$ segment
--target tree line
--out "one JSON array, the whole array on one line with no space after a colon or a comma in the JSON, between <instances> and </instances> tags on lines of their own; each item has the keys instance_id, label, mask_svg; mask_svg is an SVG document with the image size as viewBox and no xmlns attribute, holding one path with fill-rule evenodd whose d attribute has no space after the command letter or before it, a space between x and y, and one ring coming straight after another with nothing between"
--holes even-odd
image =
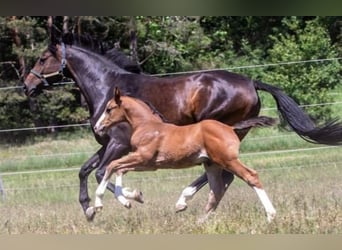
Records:
<instances>
[{"instance_id":1,"label":"tree line","mask_svg":"<svg viewBox=\"0 0 342 250\"><path fill-rule=\"evenodd\" d=\"M144 73L157 74L216 68L237 68L233 71L280 87L301 104L330 102L332 97L327 93L341 83L340 76L341 67L339 60L294 64L286 64L276 65L280 62L309 61L318 59L337 58L342 55L342 21L341 17L290 16L264 17L244 16L240 17L220 16L139 16L104 17L90 16L8 16L0 18L0 129L56 125L87 122L88 114L77 86L72 84L46 91L37 98L27 98L20 88L8 88L22 85L23 80L49 42L49 27L53 25L65 33L87 34L103 42L107 48L117 48L124 52L130 59L138 63ZM329 119L331 115L330 107L310 108L309 113L320 120ZM262 67L238 68L238 66L272 64L274 66ZM0 138L5 139L13 138L13 134L2 133ZM20 132L23 136L32 132Z\"/></svg>"}]
</instances>

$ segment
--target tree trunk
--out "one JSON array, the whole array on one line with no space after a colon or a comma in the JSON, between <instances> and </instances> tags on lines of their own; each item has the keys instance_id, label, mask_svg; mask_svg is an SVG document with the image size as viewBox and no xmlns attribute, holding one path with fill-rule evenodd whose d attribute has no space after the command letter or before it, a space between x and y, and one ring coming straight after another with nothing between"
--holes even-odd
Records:
<instances>
[{"instance_id":1,"label":"tree trunk","mask_svg":"<svg viewBox=\"0 0 342 250\"><path fill-rule=\"evenodd\" d=\"M130 52L132 60L138 64L139 64L139 60L137 52L137 34L136 36L137 30L135 17L131 16L130 19L129 24L130 42Z\"/></svg>"},{"instance_id":2,"label":"tree trunk","mask_svg":"<svg viewBox=\"0 0 342 250\"><path fill-rule=\"evenodd\" d=\"M22 42L20 37L18 28L17 27L13 27L11 31L13 40L14 43L17 48L21 48L22 46ZM26 70L26 66L24 56L20 55L18 55L19 68L20 80L24 79ZM16 20L16 16L12 16L11 19L11 21L15 21Z\"/></svg>"},{"instance_id":3,"label":"tree trunk","mask_svg":"<svg viewBox=\"0 0 342 250\"><path fill-rule=\"evenodd\" d=\"M63 34L67 34L69 32L68 27L69 17L68 16L64 16L63 19Z\"/></svg>"},{"instance_id":4,"label":"tree trunk","mask_svg":"<svg viewBox=\"0 0 342 250\"><path fill-rule=\"evenodd\" d=\"M53 18L52 16L48 16L47 25L47 27L49 35L49 39L51 40L52 32Z\"/></svg>"}]
</instances>

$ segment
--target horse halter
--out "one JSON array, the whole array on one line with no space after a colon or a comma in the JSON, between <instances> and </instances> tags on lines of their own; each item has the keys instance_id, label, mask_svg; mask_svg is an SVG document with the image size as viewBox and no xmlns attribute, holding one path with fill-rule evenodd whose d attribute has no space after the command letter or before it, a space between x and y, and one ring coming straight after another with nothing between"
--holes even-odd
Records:
<instances>
[{"instance_id":1,"label":"horse halter","mask_svg":"<svg viewBox=\"0 0 342 250\"><path fill-rule=\"evenodd\" d=\"M48 81L48 79L57 76L62 76L60 77L64 78L64 72L63 74L64 69L66 66L66 51L65 44L63 43L61 43L62 56L60 68L58 71L52 73L46 74L42 74L33 69L31 69L30 73L31 73L41 80L43 82L43 86L45 87L49 87L51 85Z\"/></svg>"}]
</instances>

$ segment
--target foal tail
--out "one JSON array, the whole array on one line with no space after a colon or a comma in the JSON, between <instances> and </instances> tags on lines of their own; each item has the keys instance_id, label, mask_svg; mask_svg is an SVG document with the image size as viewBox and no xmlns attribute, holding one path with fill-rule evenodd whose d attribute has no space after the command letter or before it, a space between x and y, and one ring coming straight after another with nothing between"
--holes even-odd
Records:
<instances>
[{"instance_id":1,"label":"foal tail","mask_svg":"<svg viewBox=\"0 0 342 250\"><path fill-rule=\"evenodd\" d=\"M313 143L323 144L330 145L342 145L342 123L336 119L328 122L320 126L316 126L314 122L311 119L295 101L278 88L262 82L258 81L254 81L255 87L258 90L262 90L270 93L274 98L277 104L278 109L280 113L283 118L298 135L307 141Z\"/></svg>"},{"instance_id":2,"label":"foal tail","mask_svg":"<svg viewBox=\"0 0 342 250\"><path fill-rule=\"evenodd\" d=\"M244 120L233 125L234 129L234 130L238 130L247 129L254 127L263 127L272 126L276 124L277 123L277 119L265 116L257 116L259 117L255 117L245 120Z\"/></svg>"}]
</instances>

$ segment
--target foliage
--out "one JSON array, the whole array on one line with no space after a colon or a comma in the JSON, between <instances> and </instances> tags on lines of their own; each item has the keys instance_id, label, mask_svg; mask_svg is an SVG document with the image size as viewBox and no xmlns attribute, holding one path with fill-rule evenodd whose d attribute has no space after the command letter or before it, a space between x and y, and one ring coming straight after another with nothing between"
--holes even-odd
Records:
<instances>
[{"instance_id":1,"label":"foliage","mask_svg":"<svg viewBox=\"0 0 342 250\"><path fill-rule=\"evenodd\" d=\"M316 63L307 63L269 67L240 67L263 64L339 57L342 53L341 22L339 17L262 17L245 16L239 17L217 16L123 16L119 17L79 16L68 18L66 24L70 32L89 35L103 41L105 48L117 47L133 59L139 62L145 73L156 74L204 69L223 68L282 87L290 95L302 104L329 102L331 97L326 94L340 84L339 76L340 64L338 60ZM73 86L53 89L34 99L28 99L20 89L8 90L0 90L0 128L4 129L21 127L77 123L85 121L88 116L87 110L81 105L80 92ZM0 17L0 87L21 86L22 78L31 68L49 41L47 25L49 17L39 16L23 16L19 17ZM331 113L329 107L319 107L308 110L315 117L328 119ZM64 17L53 17L53 23L62 31ZM21 42L15 42L14 35L16 31ZM25 62L24 68L21 59Z\"/></svg>"},{"instance_id":2,"label":"foliage","mask_svg":"<svg viewBox=\"0 0 342 250\"><path fill-rule=\"evenodd\" d=\"M291 64L273 67L266 72L264 79L272 83L275 83L280 86L296 100L302 104L311 104L328 102L332 102L332 97L327 94L330 90L342 83L339 77L338 77L341 65L336 59L335 61L306 63L300 66ZM282 33L270 36L274 42L273 46L269 51L268 57L270 62L284 62L301 61L330 58L334 58L338 57L335 46L331 45L331 41L327 30L319 24L319 19L310 20L304 23L304 27L300 29L301 22L295 17L283 18L283 25L291 32L283 34ZM307 111L315 117L325 117L329 119L330 107L322 108L311 108Z\"/></svg>"}]
</instances>

